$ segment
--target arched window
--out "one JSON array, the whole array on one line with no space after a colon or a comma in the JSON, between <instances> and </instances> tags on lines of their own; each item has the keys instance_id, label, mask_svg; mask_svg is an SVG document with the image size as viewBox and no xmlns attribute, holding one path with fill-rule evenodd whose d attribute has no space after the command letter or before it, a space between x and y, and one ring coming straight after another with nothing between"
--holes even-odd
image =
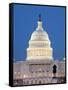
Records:
<instances>
[{"instance_id":1,"label":"arched window","mask_svg":"<svg viewBox=\"0 0 68 90\"><path fill-rule=\"evenodd\" d=\"M35 84L37 84L37 80L35 80Z\"/></svg>"},{"instance_id":2,"label":"arched window","mask_svg":"<svg viewBox=\"0 0 68 90\"><path fill-rule=\"evenodd\" d=\"M25 84L25 81L23 81L23 84Z\"/></svg>"},{"instance_id":3,"label":"arched window","mask_svg":"<svg viewBox=\"0 0 68 90\"><path fill-rule=\"evenodd\" d=\"M41 84L42 83L40 79L39 84Z\"/></svg>"},{"instance_id":4,"label":"arched window","mask_svg":"<svg viewBox=\"0 0 68 90\"><path fill-rule=\"evenodd\" d=\"M29 81L27 81L27 86L29 83Z\"/></svg>"},{"instance_id":5,"label":"arched window","mask_svg":"<svg viewBox=\"0 0 68 90\"><path fill-rule=\"evenodd\" d=\"M31 84L33 84L33 80L31 80Z\"/></svg>"}]
</instances>

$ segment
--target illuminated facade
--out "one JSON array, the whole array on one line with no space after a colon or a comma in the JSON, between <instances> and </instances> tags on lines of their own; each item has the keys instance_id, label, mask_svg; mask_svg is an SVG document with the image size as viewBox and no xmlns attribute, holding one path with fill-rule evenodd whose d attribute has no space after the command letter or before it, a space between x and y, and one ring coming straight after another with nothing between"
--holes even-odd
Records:
<instances>
[{"instance_id":1,"label":"illuminated facade","mask_svg":"<svg viewBox=\"0 0 68 90\"><path fill-rule=\"evenodd\" d=\"M32 33L31 38L29 41L29 47L27 49L27 59L25 60L34 60L39 59L37 60L42 59L46 59L53 60L53 49L51 47L51 43L48 35L47 32L45 32L42 26L42 21L40 16L39 18L38 25L35 31Z\"/></svg>"},{"instance_id":2,"label":"illuminated facade","mask_svg":"<svg viewBox=\"0 0 68 90\"><path fill-rule=\"evenodd\" d=\"M51 46L51 42L47 33L48 32L45 32L42 26L42 21L40 16L39 15L38 27L37 25L36 31L33 32L29 41L29 47L27 49L27 54L26 61L20 61L14 62L13 71L13 77L14 83L13 81L14 86L19 85L28 85L43 84L59 83L64 83L66 79L65 78L65 59L64 61L54 60L53 55L53 50Z\"/></svg>"}]
</instances>

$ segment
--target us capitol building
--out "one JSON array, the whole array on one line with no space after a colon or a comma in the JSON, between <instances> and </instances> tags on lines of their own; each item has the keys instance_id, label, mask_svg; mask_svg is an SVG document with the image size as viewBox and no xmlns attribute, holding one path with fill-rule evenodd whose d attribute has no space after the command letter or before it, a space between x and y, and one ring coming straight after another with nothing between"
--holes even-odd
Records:
<instances>
[{"instance_id":1,"label":"us capitol building","mask_svg":"<svg viewBox=\"0 0 68 90\"><path fill-rule=\"evenodd\" d=\"M49 38L48 33L45 31L44 30L42 26L42 24L41 15L39 15L38 25L36 29L32 34L30 39L28 43L29 43L29 47L27 49L27 56L25 61L17 61L13 63L13 82L14 86L19 85L30 85L45 84L60 83L64 83L65 81L65 60L63 61L58 60L54 60L53 55L53 48L51 46L51 42Z\"/></svg>"}]
</instances>

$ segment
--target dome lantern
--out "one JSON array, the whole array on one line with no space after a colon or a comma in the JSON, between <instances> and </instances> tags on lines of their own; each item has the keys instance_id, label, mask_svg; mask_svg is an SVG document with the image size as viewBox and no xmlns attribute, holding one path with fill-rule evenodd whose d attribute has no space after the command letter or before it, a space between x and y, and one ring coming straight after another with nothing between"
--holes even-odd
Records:
<instances>
[{"instance_id":1,"label":"dome lantern","mask_svg":"<svg viewBox=\"0 0 68 90\"><path fill-rule=\"evenodd\" d=\"M36 29L37 30L43 30L42 23L41 14L39 14L38 25Z\"/></svg>"}]
</instances>

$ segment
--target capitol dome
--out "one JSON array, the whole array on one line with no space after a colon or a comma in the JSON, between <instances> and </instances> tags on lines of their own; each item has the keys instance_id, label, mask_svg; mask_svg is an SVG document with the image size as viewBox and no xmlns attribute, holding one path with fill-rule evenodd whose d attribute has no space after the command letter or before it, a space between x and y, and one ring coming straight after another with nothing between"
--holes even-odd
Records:
<instances>
[{"instance_id":1,"label":"capitol dome","mask_svg":"<svg viewBox=\"0 0 68 90\"><path fill-rule=\"evenodd\" d=\"M48 36L47 32L46 32L43 30L37 30L33 32L31 38L31 40L40 40L38 39L43 40L48 40Z\"/></svg>"},{"instance_id":2,"label":"capitol dome","mask_svg":"<svg viewBox=\"0 0 68 90\"><path fill-rule=\"evenodd\" d=\"M29 41L29 47L27 49L27 58L25 59L29 60L33 60L42 59L40 60L45 59L45 60L48 59L53 59L52 54L53 51L51 47L51 43L48 35L46 31L45 32L42 26L42 21L40 16L39 18L38 25L35 31L33 32Z\"/></svg>"}]
</instances>

